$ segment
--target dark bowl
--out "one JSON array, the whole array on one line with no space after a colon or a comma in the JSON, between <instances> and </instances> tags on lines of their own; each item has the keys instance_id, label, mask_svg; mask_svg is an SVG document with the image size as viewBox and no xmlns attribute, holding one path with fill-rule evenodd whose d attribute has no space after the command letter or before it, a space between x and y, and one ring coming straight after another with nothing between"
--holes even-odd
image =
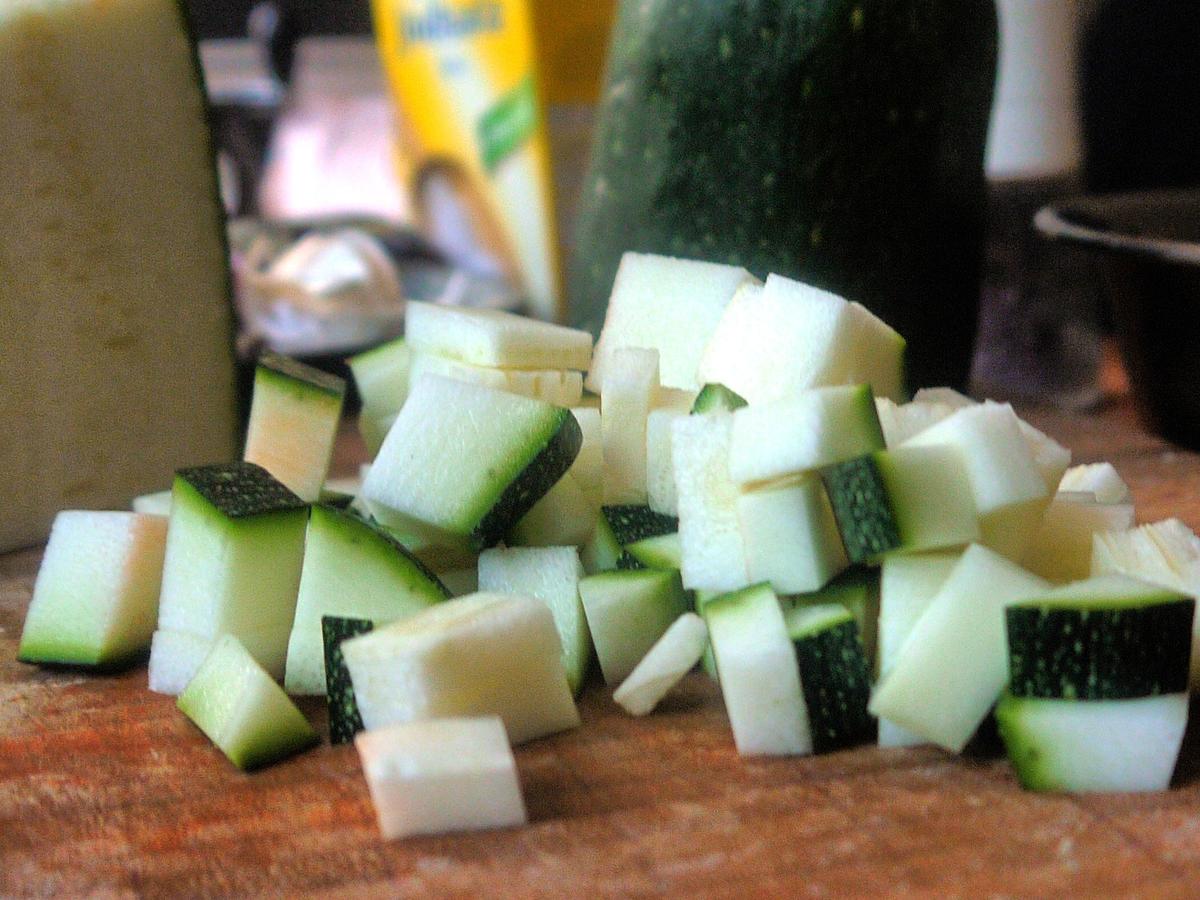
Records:
<instances>
[{"instance_id":1,"label":"dark bowl","mask_svg":"<svg viewBox=\"0 0 1200 900\"><path fill-rule=\"evenodd\" d=\"M1044 236L1096 251L1102 283L1111 303L1118 340L1138 409L1146 425L1158 435L1190 448L1200 449L1200 191L1172 191L1084 197L1041 209L1035 217L1035 225Z\"/></svg>"}]
</instances>

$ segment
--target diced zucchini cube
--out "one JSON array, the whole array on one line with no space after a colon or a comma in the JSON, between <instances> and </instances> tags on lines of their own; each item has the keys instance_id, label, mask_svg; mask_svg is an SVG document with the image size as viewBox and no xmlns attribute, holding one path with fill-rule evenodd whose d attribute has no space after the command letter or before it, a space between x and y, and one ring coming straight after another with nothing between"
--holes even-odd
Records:
<instances>
[{"instance_id":1,"label":"diced zucchini cube","mask_svg":"<svg viewBox=\"0 0 1200 900\"><path fill-rule=\"evenodd\" d=\"M647 489L647 502L650 508L657 512L674 516L678 515L678 503L673 461L672 432L674 422L687 416L687 412L674 409L657 409L650 412L646 423Z\"/></svg>"},{"instance_id":2,"label":"diced zucchini cube","mask_svg":"<svg viewBox=\"0 0 1200 900\"><path fill-rule=\"evenodd\" d=\"M644 504L647 498L646 479L647 453L646 426L647 418L655 403L659 380L658 351L639 348L620 348L613 353L607 364L601 398L601 416L604 463L604 498L606 503Z\"/></svg>"},{"instance_id":3,"label":"diced zucchini cube","mask_svg":"<svg viewBox=\"0 0 1200 900\"><path fill-rule=\"evenodd\" d=\"M1017 561L1036 534L1038 525L1051 497L1020 428L1020 422L1010 406L991 402L962 408L914 437L905 446L954 446L961 450L971 491L979 517L980 543Z\"/></svg>"},{"instance_id":4,"label":"diced zucchini cube","mask_svg":"<svg viewBox=\"0 0 1200 900\"><path fill-rule=\"evenodd\" d=\"M1053 498L1043 514L1040 525L1022 559L1022 564L1031 571L1052 582L1067 583L1084 579L1090 574L1094 535L1129 529L1134 525L1134 508L1132 503L1107 504L1098 502L1093 493L1077 492L1058 492Z\"/></svg>"},{"instance_id":5,"label":"diced zucchini cube","mask_svg":"<svg viewBox=\"0 0 1200 900\"><path fill-rule=\"evenodd\" d=\"M498 310L408 301L404 320L406 339L412 350L434 354L477 366L518 369L570 369L586 372L592 359L592 339L589 333Z\"/></svg>"},{"instance_id":6,"label":"diced zucchini cube","mask_svg":"<svg viewBox=\"0 0 1200 900\"><path fill-rule=\"evenodd\" d=\"M688 588L720 592L738 589L747 585L746 550L737 511L738 490L729 474L728 460L732 429L732 417L728 412L709 415L692 415L675 422L672 433L672 449L678 499L683 583Z\"/></svg>"},{"instance_id":7,"label":"diced zucchini cube","mask_svg":"<svg viewBox=\"0 0 1200 900\"><path fill-rule=\"evenodd\" d=\"M1004 627L1004 610L1008 606L1044 593L1049 584L993 551L976 544L966 550L931 603L913 627L890 671L876 686L869 711L953 752L960 752L983 721L1008 680L1007 646Z\"/></svg>"},{"instance_id":8,"label":"diced zucchini cube","mask_svg":"<svg viewBox=\"0 0 1200 900\"><path fill-rule=\"evenodd\" d=\"M831 506L821 479L814 474L772 484L741 494L736 502L745 547L747 575L752 582L769 582L778 594L795 594L818 590L848 566L847 559Z\"/></svg>"},{"instance_id":9,"label":"diced zucchini cube","mask_svg":"<svg viewBox=\"0 0 1200 900\"><path fill-rule=\"evenodd\" d=\"M613 700L632 716L647 715L666 695L699 661L708 645L708 631L703 619L694 613L683 613L652 647L613 694Z\"/></svg>"},{"instance_id":10,"label":"diced zucchini cube","mask_svg":"<svg viewBox=\"0 0 1200 900\"><path fill-rule=\"evenodd\" d=\"M892 552L914 552L960 546L979 539L978 519L961 451L949 446L905 447L882 451L829 467L822 474L848 557L852 563L877 561Z\"/></svg>"},{"instance_id":11,"label":"diced zucchini cube","mask_svg":"<svg viewBox=\"0 0 1200 900\"><path fill-rule=\"evenodd\" d=\"M884 449L884 440L870 386L864 385L817 388L771 403L745 407L734 412L729 464L731 477L741 486L816 469Z\"/></svg>"},{"instance_id":12,"label":"diced zucchini cube","mask_svg":"<svg viewBox=\"0 0 1200 900\"><path fill-rule=\"evenodd\" d=\"M593 392L601 393L611 357L619 349L629 347L656 349L659 353L663 386L695 391L701 387L695 372L702 352L727 305L741 286L758 282L743 268L714 263L627 252L622 256L586 385Z\"/></svg>"},{"instance_id":13,"label":"diced zucchini cube","mask_svg":"<svg viewBox=\"0 0 1200 900\"><path fill-rule=\"evenodd\" d=\"M344 380L277 354L265 354L259 361L255 374L254 391L246 440L245 460L260 465L306 502L316 501L325 482L341 412L345 389Z\"/></svg>"},{"instance_id":14,"label":"diced zucchini cube","mask_svg":"<svg viewBox=\"0 0 1200 900\"><path fill-rule=\"evenodd\" d=\"M362 619L328 616L322 616L321 620L329 731L331 744L336 745L347 743L364 728L355 697L348 669L341 651L341 644L347 639L371 632L374 628L374 622Z\"/></svg>"},{"instance_id":15,"label":"diced zucchini cube","mask_svg":"<svg viewBox=\"0 0 1200 900\"><path fill-rule=\"evenodd\" d=\"M165 517L127 512L62 511L56 516L35 584L17 655L24 662L104 667L118 667L132 662L148 649L157 617L167 526Z\"/></svg>"},{"instance_id":16,"label":"diced zucchini cube","mask_svg":"<svg viewBox=\"0 0 1200 900\"><path fill-rule=\"evenodd\" d=\"M320 619L326 615L360 618L383 624L405 618L449 597L449 591L404 546L354 514L316 505L309 518L296 610L289 638L284 685L289 694L320 695L326 692L325 658Z\"/></svg>"},{"instance_id":17,"label":"diced zucchini cube","mask_svg":"<svg viewBox=\"0 0 1200 900\"><path fill-rule=\"evenodd\" d=\"M502 721L496 716L473 718L449 718L401 724L359 734L355 740L383 838L392 839L416 835L508 827L526 823L526 815L514 758Z\"/></svg>"},{"instance_id":18,"label":"diced zucchini cube","mask_svg":"<svg viewBox=\"0 0 1200 900\"><path fill-rule=\"evenodd\" d=\"M568 470L580 449L581 431L570 411L543 402L468 383L427 375L417 381L364 481L363 494L374 517L390 529L454 549L481 549L497 543Z\"/></svg>"},{"instance_id":19,"label":"diced zucchini cube","mask_svg":"<svg viewBox=\"0 0 1200 900\"><path fill-rule=\"evenodd\" d=\"M223 634L235 634L273 677L282 678L299 585L309 507L262 468L249 462L179 470L176 476L166 542L158 625L159 630L183 631L211 641ZM156 682L156 664L176 665L152 653L150 678ZM191 674L181 673L173 681Z\"/></svg>"},{"instance_id":20,"label":"diced zucchini cube","mask_svg":"<svg viewBox=\"0 0 1200 900\"><path fill-rule=\"evenodd\" d=\"M1066 470L1058 486L1058 491L1077 492L1091 492L1099 503L1123 503L1130 502L1132 498L1131 492L1112 464L1107 462L1079 465Z\"/></svg>"},{"instance_id":21,"label":"diced zucchini cube","mask_svg":"<svg viewBox=\"0 0 1200 900\"><path fill-rule=\"evenodd\" d=\"M796 658L778 598L768 585L757 585L715 598L705 604L704 611L724 699L738 752L744 755L772 755L809 754L813 749L808 716L803 697Z\"/></svg>"},{"instance_id":22,"label":"diced zucchini cube","mask_svg":"<svg viewBox=\"0 0 1200 900\"><path fill-rule=\"evenodd\" d=\"M542 548L522 547L489 549L480 555L478 566L478 586L481 591L533 597L545 603L552 613L561 643L563 664L572 692L578 694L591 657L591 639L579 591L579 584L584 575L577 548L564 546Z\"/></svg>"},{"instance_id":23,"label":"diced zucchini cube","mask_svg":"<svg viewBox=\"0 0 1200 900\"><path fill-rule=\"evenodd\" d=\"M698 376L704 382L721 383L746 399L751 405L782 399L817 386L869 383L877 396L902 399L905 340L861 306L831 293L773 274L760 289L743 289L727 307L712 336L699 365Z\"/></svg>"},{"instance_id":24,"label":"diced zucchini cube","mask_svg":"<svg viewBox=\"0 0 1200 900\"><path fill-rule=\"evenodd\" d=\"M592 536L599 507L580 486L569 470L513 527L505 541L511 546L541 547L569 546L576 547L585 545Z\"/></svg>"},{"instance_id":25,"label":"diced zucchini cube","mask_svg":"<svg viewBox=\"0 0 1200 900\"><path fill-rule=\"evenodd\" d=\"M626 679L639 662L673 622L686 611L686 602L678 571L672 570L640 569L605 572L585 578L579 582L579 591L604 679L611 686L616 686Z\"/></svg>"},{"instance_id":26,"label":"diced zucchini cube","mask_svg":"<svg viewBox=\"0 0 1200 900\"><path fill-rule=\"evenodd\" d=\"M478 593L436 605L412 617L342 643L361 717L368 730L410 721L459 716L500 715L514 745L580 725L562 662L562 647L551 611L543 601L524 596Z\"/></svg>"},{"instance_id":27,"label":"diced zucchini cube","mask_svg":"<svg viewBox=\"0 0 1200 900\"><path fill-rule=\"evenodd\" d=\"M238 768L245 770L261 767L305 749L319 741L318 735L276 682L255 660L233 635L224 635L217 642L176 702L178 706Z\"/></svg>"},{"instance_id":28,"label":"diced zucchini cube","mask_svg":"<svg viewBox=\"0 0 1200 900\"><path fill-rule=\"evenodd\" d=\"M131 505L132 510L137 513L149 515L156 515L166 517L170 514L172 492L168 488L167 490L141 495L134 498Z\"/></svg>"}]
</instances>

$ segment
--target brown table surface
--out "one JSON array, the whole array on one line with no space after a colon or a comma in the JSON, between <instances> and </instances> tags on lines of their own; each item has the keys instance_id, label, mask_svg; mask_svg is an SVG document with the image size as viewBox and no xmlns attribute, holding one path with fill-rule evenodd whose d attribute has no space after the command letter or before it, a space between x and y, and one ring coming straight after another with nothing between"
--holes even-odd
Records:
<instances>
[{"instance_id":1,"label":"brown table surface","mask_svg":"<svg viewBox=\"0 0 1200 900\"><path fill-rule=\"evenodd\" d=\"M962 759L933 748L879 750L873 746L816 758L747 759L735 754L718 690L695 673L652 717L633 720L620 712L600 685L588 687L581 702L582 729L517 748L517 760L532 823L521 829L384 843L380 840L355 750L325 745L255 775L240 774L164 697L148 693L144 669L106 678L31 668L13 658L40 555L27 551L0 557L0 895L230 895L329 892L352 895L788 895L905 894L956 896L1112 895L1193 896L1200 894L1200 728L1186 742L1175 789L1150 796L1041 796L1023 793L1003 759ZM1128 406L1118 403L1096 414L1032 413L1031 419L1074 449L1077 461L1111 460L1131 484L1143 522L1172 515L1200 528L1200 456L1170 448L1140 431ZM341 447L340 466L347 469L360 451L350 440ZM324 727L322 703L303 706Z\"/></svg>"}]
</instances>

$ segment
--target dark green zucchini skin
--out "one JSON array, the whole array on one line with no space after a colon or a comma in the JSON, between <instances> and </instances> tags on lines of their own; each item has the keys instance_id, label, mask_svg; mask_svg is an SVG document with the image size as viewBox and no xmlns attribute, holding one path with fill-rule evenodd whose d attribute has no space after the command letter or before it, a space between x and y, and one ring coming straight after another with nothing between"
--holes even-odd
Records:
<instances>
[{"instance_id":1,"label":"dark green zucchini skin","mask_svg":"<svg viewBox=\"0 0 1200 900\"><path fill-rule=\"evenodd\" d=\"M236 461L231 463L179 469L175 478L186 483L206 502L228 518L237 519L288 511L307 509L308 505L259 465L243 461Z\"/></svg>"},{"instance_id":2,"label":"dark green zucchini skin","mask_svg":"<svg viewBox=\"0 0 1200 900\"><path fill-rule=\"evenodd\" d=\"M618 569L642 569L648 567L626 549L630 545L646 538L660 536L678 531L678 518L656 512L644 505L607 505L602 507L601 512L604 522L620 550L616 565Z\"/></svg>"},{"instance_id":3,"label":"dark green zucchini skin","mask_svg":"<svg viewBox=\"0 0 1200 900\"><path fill-rule=\"evenodd\" d=\"M1128 699L1187 691L1192 640L1193 599L1183 599L1144 606L1103 609L1024 605L1006 609L1010 678L1009 692L1014 696L1048 699L1108 700Z\"/></svg>"},{"instance_id":4,"label":"dark green zucchini skin","mask_svg":"<svg viewBox=\"0 0 1200 900\"><path fill-rule=\"evenodd\" d=\"M341 649L341 644L344 640L372 631L375 623L364 619L322 616L322 630L324 646L329 729L331 744L336 745L350 742L364 727L356 702L353 688Z\"/></svg>"},{"instance_id":5,"label":"dark green zucchini skin","mask_svg":"<svg viewBox=\"0 0 1200 900\"><path fill-rule=\"evenodd\" d=\"M574 245L569 288L574 324L598 330L622 251L652 252L743 265L761 278L771 271L816 284L863 303L909 339L909 387L966 383L976 324L985 196L983 157L996 62L996 12L992 0L715 0L699 4L668 0L621 0Z\"/></svg>"},{"instance_id":6,"label":"dark green zucchini skin","mask_svg":"<svg viewBox=\"0 0 1200 900\"><path fill-rule=\"evenodd\" d=\"M821 473L848 558L853 563L870 562L901 545L901 538L888 492L873 455L864 456L824 468Z\"/></svg>"},{"instance_id":7,"label":"dark green zucchini skin","mask_svg":"<svg viewBox=\"0 0 1200 900\"><path fill-rule=\"evenodd\" d=\"M875 720L868 712L871 687L870 670L856 624L852 619L795 640L794 644L805 702L808 710L814 753L826 753L874 740L877 733Z\"/></svg>"}]
</instances>

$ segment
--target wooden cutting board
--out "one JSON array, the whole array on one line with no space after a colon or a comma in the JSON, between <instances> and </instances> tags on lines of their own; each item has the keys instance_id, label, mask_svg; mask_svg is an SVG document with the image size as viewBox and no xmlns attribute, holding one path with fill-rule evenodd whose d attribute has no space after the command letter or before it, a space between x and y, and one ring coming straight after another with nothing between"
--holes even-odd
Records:
<instances>
[{"instance_id":1,"label":"wooden cutting board","mask_svg":"<svg viewBox=\"0 0 1200 900\"><path fill-rule=\"evenodd\" d=\"M1002 758L957 758L936 749L883 750L867 747L818 758L746 759L735 755L718 690L701 675L692 675L652 717L633 720L617 710L600 684L588 687L581 702L582 729L517 748L517 759L532 824L522 829L385 843L379 839L355 749L323 746L260 773L241 774L176 710L172 699L148 693L144 669L107 677L41 670L15 662L16 646L39 560L36 550L0 557L0 895L148 896L336 893L357 896L634 896L651 894L833 896L872 894L959 896L1137 895L1194 897L1200 893L1200 728L1186 742L1175 789L1159 795L1067 797L1024 794ZM1076 451L1076 460L1111 459L1131 483L1143 521L1174 515L1200 528L1200 457L1171 449L1138 431L1129 408L1120 405L1097 416L1034 416L1036 422ZM322 702L310 702L303 708L324 729ZM350 467L358 450L347 443L340 461Z\"/></svg>"}]
</instances>

